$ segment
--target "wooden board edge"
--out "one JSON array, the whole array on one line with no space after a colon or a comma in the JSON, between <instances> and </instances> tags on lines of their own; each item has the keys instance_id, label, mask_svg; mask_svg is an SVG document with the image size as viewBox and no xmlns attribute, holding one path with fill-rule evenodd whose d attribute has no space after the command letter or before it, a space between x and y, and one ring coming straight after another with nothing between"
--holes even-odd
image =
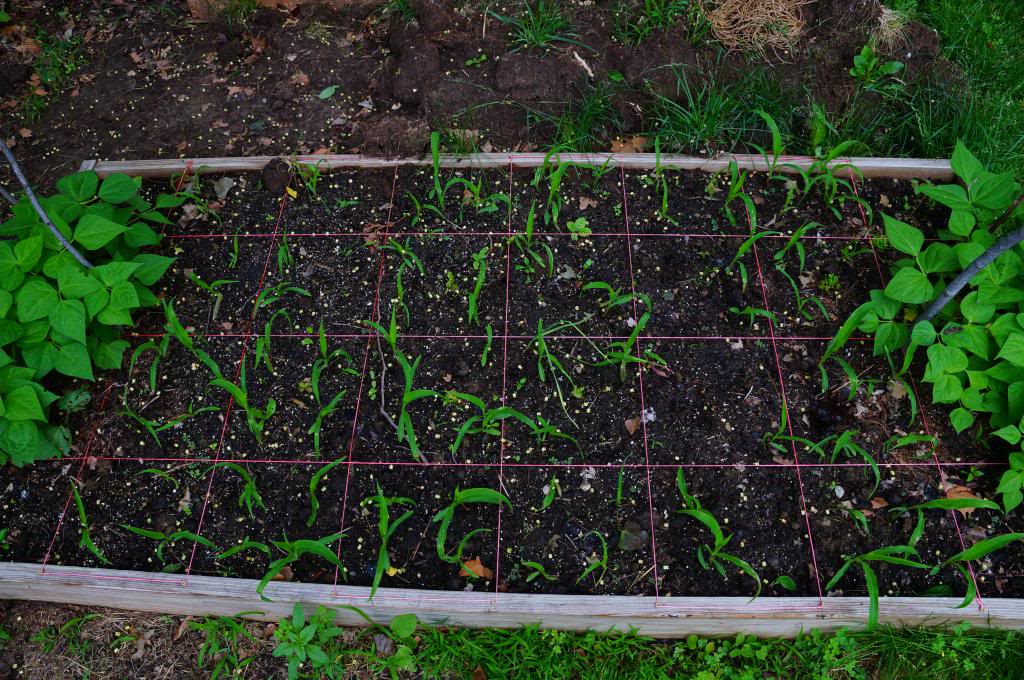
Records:
<instances>
[{"instance_id":1,"label":"wooden board edge","mask_svg":"<svg viewBox=\"0 0 1024 680\"><path fill-rule=\"evenodd\" d=\"M181 615L241 615L255 620L274 621L289 615L297 601L309 612L319 605L334 607L339 625L365 626L365 620L356 612L340 606L356 607L378 623L386 623L399 614L415 613L423 624L468 627L514 628L529 624L560 630L631 631L659 638L677 638L695 634L706 636L730 636L740 633L771 637L792 637L804 631L864 627L868 613L868 598L826 598L822 604L814 597L763 597L751 602L745 597L693 597L661 598L634 596L541 595L479 592L447 592L381 588L373 602L368 601L369 588L274 582L264 592L272 601L262 601L255 591L256 580L233 578L165 575L142 572L74 567L59 567L0 562L0 599L15 599ZM986 599L982 609L975 605L958 610L959 598L883 597L880 604L880 621L889 624L951 626L966 621L974 625L1024 630L1024 599Z\"/></svg>"},{"instance_id":2,"label":"wooden board edge","mask_svg":"<svg viewBox=\"0 0 1024 680\"><path fill-rule=\"evenodd\" d=\"M442 156L440 163L445 168L478 168L539 167L552 157L567 163L601 166L605 164L626 169L651 170L659 166L667 169L715 172L727 169L733 160L742 170L767 171L770 165L763 157L754 155L727 155L711 158L674 155L599 153L579 154L563 154L553 157L538 153L492 153L461 156ZM268 156L195 158L116 161L91 160L83 162L82 169L92 169L102 176L118 172L149 178L167 178L187 170L202 174L220 174L258 171L276 157ZM866 177L875 178L951 180L953 175L949 161L941 159L854 157L833 161L832 166L853 165ZM347 169L368 169L412 165L431 165L430 158L398 158L390 159L357 155L293 156L295 162L317 165L324 171ZM778 159L776 170L783 173L795 173L797 168L805 171L816 161L807 156L785 156Z\"/></svg>"}]
</instances>

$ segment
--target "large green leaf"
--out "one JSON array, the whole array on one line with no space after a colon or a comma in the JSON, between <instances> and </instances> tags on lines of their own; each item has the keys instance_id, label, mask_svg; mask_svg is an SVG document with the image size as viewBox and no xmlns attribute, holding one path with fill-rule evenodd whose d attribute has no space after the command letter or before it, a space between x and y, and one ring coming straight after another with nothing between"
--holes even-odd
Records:
<instances>
[{"instance_id":1,"label":"large green leaf","mask_svg":"<svg viewBox=\"0 0 1024 680\"><path fill-rule=\"evenodd\" d=\"M129 347L129 342L120 339L106 342L101 342L94 351L93 358L97 367L104 370L111 370L120 368L125 350Z\"/></svg>"},{"instance_id":2,"label":"large green leaf","mask_svg":"<svg viewBox=\"0 0 1024 680\"><path fill-rule=\"evenodd\" d=\"M45 422L46 418L42 410L36 390L31 384L14 388L4 396L4 402L6 409L6 417L11 421L30 420Z\"/></svg>"},{"instance_id":3,"label":"large green leaf","mask_svg":"<svg viewBox=\"0 0 1024 680\"><path fill-rule=\"evenodd\" d=\"M86 343L86 322L85 307L81 301L72 299L64 299L52 311L49 318L51 324L58 331L82 344Z\"/></svg>"},{"instance_id":4,"label":"large green leaf","mask_svg":"<svg viewBox=\"0 0 1024 680\"><path fill-rule=\"evenodd\" d=\"M0 438L0 445L9 455L13 464L18 468L35 461L38 448L39 436L38 426L28 421L13 421Z\"/></svg>"},{"instance_id":5,"label":"large green leaf","mask_svg":"<svg viewBox=\"0 0 1024 680\"><path fill-rule=\"evenodd\" d=\"M136 262L115 261L100 266L94 267L91 273L99 279L102 283L108 287L112 287L119 283L127 281L143 264Z\"/></svg>"},{"instance_id":6,"label":"large green leaf","mask_svg":"<svg viewBox=\"0 0 1024 680\"><path fill-rule=\"evenodd\" d=\"M946 374L939 377L935 382L933 386L933 400L937 403L954 403L958 401L962 393L962 386L959 380L956 376Z\"/></svg>"},{"instance_id":7,"label":"large green leaf","mask_svg":"<svg viewBox=\"0 0 1024 680\"><path fill-rule=\"evenodd\" d=\"M59 300L57 292L42 277L32 277L19 289L16 295L17 309L17 315L20 322L27 322L47 317L57 305Z\"/></svg>"},{"instance_id":8,"label":"large green leaf","mask_svg":"<svg viewBox=\"0 0 1024 680\"><path fill-rule=\"evenodd\" d=\"M914 268L908 267L899 270L883 291L888 297L901 302L913 304L920 304L930 301L934 295L934 289L926 275Z\"/></svg>"},{"instance_id":9,"label":"large green leaf","mask_svg":"<svg viewBox=\"0 0 1024 680\"><path fill-rule=\"evenodd\" d=\"M111 220L95 214L86 214L79 221L74 233L74 240L89 250L96 250L103 247L119 235L127 231L126 227Z\"/></svg>"},{"instance_id":10,"label":"large green leaf","mask_svg":"<svg viewBox=\"0 0 1024 680\"><path fill-rule=\"evenodd\" d=\"M99 184L99 179L97 174L92 171L86 171L63 177L57 181L57 188L61 193L77 202L82 203L86 202L94 198Z\"/></svg>"},{"instance_id":11,"label":"large green leaf","mask_svg":"<svg viewBox=\"0 0 1024 680\"><path fill-rule=\"evenodd\" d=\"M1014 180L1012 172L998 174L983 172L977 178L970 188L971 200L976 206L995 212L1000 213L1008 208L1016 197L1018 186Z\"/></svg>"},{"instance_id":12,"label":"large green leaf","mask_svg":"<svg viewBox=\"0 0 1024 680\"><path fill-rule=\"evenodd\" d=\"M91 363L85 344L71 343L62 346L57 355L54 365L55 369L65 375L90 380L94 379Z\"/></svg>"},{"instance_id":13,"label":"large green leaf","mask_svg":"<svg viewBox=\"0 0 1024 680\"><path fill-rule=\"evenodd\" d=\"M117 204L126 202L138 193L139 187L138 183L126 174L116 173L110 175L104 179L99 191L99 198L109 203Z\"/></svg>"},{"instance_id":14,"label":"large green leaf","mask_svg":"<svg viewBox=\"0 0 1024 680\"><path fill-rule=\"evenodd\" d=\"M912 256L916 256L920 253L924 240L923 232L912 226L882 213L886 234L890 243L895 249Z\"/></svg>"},{"instance_id":15,"label":"large green leaf","mask_svg":"<svg viewBox=\"0 0 1024 680\"><path fill-rule=\"evenodd\" d=\"M1019 367L1024 367L1024 334L1016 333L1012 333L1006 339L996 358L1003 359Z\"/></svg>"},{"instance_id":16,"label":"large green leaf","mask_svg":"<svg viewBox=\"0 0 1024 680\"><path fill-rule=\"evenodd\" d=\"M21 240L14 246L14 254L18 261L18 266L22 271L27 273L35 267L39 260L42 253L43 245L43 239L40 235Z\"/></svg>"},{"instance_id":17,"label":"large green leaf","mask_svg":"<svg viewBox=\"0 0 1024 680\"><path fill-rule=\"evenodd\" d=\"M128 310L133 309L139 306L139 300L134 286L130 282L124 281L113 286L110 292L110 308L117 310Z\"/></svg>"},{"instance_id":18,"label":"large green leaf","mask_svg":"<svg viewBox=\"0 0 1024 680\"><path fill-rule=\"evenodd\" d=\"M927 196L933 200L954 210L971 210L972 206L965 190L961 186L953 184L939 185L924 184L917 187L918 192Z\"/></svg>"},{"instance_id":19,"label":"large green leaf","mask_svg":"<svg viewBox=\"0 0 1024 680\"><path fill-rule=\"evenodd\" d=\"M155 284L170 266L174 262L174 258L148 253L142 253L134 257L132 262L141 265L134 273L135 280L147 286L151 286Z\"/></svg>"},{"instance_id":20,"label":"large green leaf","mask_svg":"<svg viewBox=\"0 0 1024 680\"><path fill-rule=\"evenodd\" d=\"M970 186L984 170L984 166L964 144L958 139L951 158L951 167L955 174L963 180L966 185Z\"/></svg>"}]
</instances>

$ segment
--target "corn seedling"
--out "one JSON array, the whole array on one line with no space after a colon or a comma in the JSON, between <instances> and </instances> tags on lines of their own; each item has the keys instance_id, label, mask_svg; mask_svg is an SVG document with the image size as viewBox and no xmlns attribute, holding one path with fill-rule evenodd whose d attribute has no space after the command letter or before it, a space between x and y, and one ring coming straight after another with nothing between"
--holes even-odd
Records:
<instances>
[{"instance_id":1,"label":"corn seedling","mask_svg":"<svg viewBox=\"0 0 1024 680\"><path fill-rule=\"evenodd\" d=\"M521 566L525 567L528 571L525 581L529 583L540 577L549 582L553 582L557 580L557 577L548 573L543 565L537 562L531 561L520 561Z\"/></svg>"},{"instance_id":2,"label":"corn seedling","mask_svg":"<svg viewBox=\"0 0 1024 680\"><path fill-rule=\"evenodd\" d=\"M527 218L526 227L524 233L512 236L512 243L520 253L520 260L516 265L516 269L523 272L529 280L539 272L544 273L549 277L554 274L554 253L546 243L535 242L533 237L535 220L535 205L531 203Z\"/></svg>"},{"instance_id":3,"label":"corn seedling","mask_svg":"<svg viewBox=\"0 0 1024 680\"><path fill-rule=\"evenodd\" d=\"M854 564L862 570L869 597L869 607L868 630L874 629L878 622L879 588L877 577L871 563L880 562L906 567L922 569L930 569L927 565L909 558L909 556L918 557L918 552L914 546L922 533L924 525L922 516L914 530L908 544L885 547L856 556L849 557L826 585L826 589L832 590Z\"/></svg>"},{"instance_id":4,"label":"corn seedling","mask_svg":"<svg viewBox=\"0 0 1024 680\"><path fill-rule=\"evenodd\" d=\"M777 316L773 312L763 309L748 306L740 310L738 307L730 307L728 312L741 316L746 316L752 327L758 317L763 317L775 326L779 325Z\"/></svg>"},{"instance_id":5,"label":"corn seedling","mask_svg":"<svg viewBox=\"0 0 1024 680\"><path fill-rule=\"evenodd\" d=\"M545 224L557 227L559 217L563 203L563 198L561 194L561 184L570 165L557 160L552 163L552 157L557 157L558 149L553 149L547 153L543 165L536 169L531 185L538 188L542 181L546 179L547 189L547 195L543 217Z\"/></svg>"},{"instance_id":6,"label":"corn seedling","mask_svg":"<svg viewBox=\"0 0 1024 680\"><path fill-rule=\"evenodd\" d=\"M802 274L805 268L806 256L803 240L808 232L812 229L822 227L819 223L811 221L805 224L794 231L784 246L773 255L777 267L781 266L788 252L793 250L797 253L799 265L799 272Z\"/></svg>"},{"instance_id":7,"label":"corn seedling","mask_svg":"<svg viewBox=\"0 0 1024 680\"><path fill-rule=\"evenodd\" d=\"M193 272L187 272L186 277L199 287L213 296L213 305L210 317L212 321L217 318L223 299L223 294L219 289L229 285L239 284L239 280L228 280L224 279L218 280L208 283L204 281Z\"/></svg>"},{"instance_id":8,"label":"corn seedling","mask_svg":"<svg viewBox=\"0 0 1024 680\"><path fill-rule=\"evenodd\" d=\"M477 252L472 254L472 264L473 268L476 272L476 278L473 290L468 296L468 310L467 314L469 322L479 325L478 300L485 282L486 277L488 248L489 247L485 246Z\"/></svg>"},{"instance_id":9,"label":"corn seedling","mask_svg":"<svg viewBox=\"0 0 1024 680\"><path fill-rule=\"evenodd\" d=\"M625 383L628 377L627 372L628 365L633 364L645 365L654 364L663 366L667 364L664 359L649 349L635 350L638 338L645 328L650 319L650 312L644 312L633 328L629 337L625 340L616 341L611 343L607 351L602 353L602 357L596 366L617 365L619 369L619 375L621 382Z\"/></svg>"},{"instance_id":10,"label":"corn seedling","mask_svg":"<svg viewBox=\"0 0 1024 680\"><path fill-rule=\"evenodd\" d=\"M128 365L128 376L133 375L135 366L141 356L148 351L152 351L156 354L149 367L149 390L151 394L157 392L157 381L159 366L162 359L166 358L169 348L171 337L170 333L165 333L158 342L150 339L138 346L131 354ZM130 379L126 384L122 396L122 402L127 405L128 388L131 384Z\"/></svg>"},{"instance_id":11,"label":"corn seedling","mask_svg":"<svg viewBox=\"0 0 1024 680\"><path fill-rule=\"evenodd\" d=\"M311 298L312 296L308 290L295 286L289 281L283 281L272 287L265 287L259 294L257 298L256 305L257 310L271 306L282 298L285 294L290 293L296 294L304 297Z\"/></svg>"},{"instance_id":12,"label":"corn seedling","mask_svg":"<svg viewBox=\"0 0 1024 680\"><path fill-rule=\"evenodd\" d=\"M607 542L603 534L596 530L592 530L585 534L583 538L593 535L597 538L601 546L601 557L599 558L595 555L590 555L585 558L588 565L576 580L577 585L592 573L599 569L601 570L601 574L595 578L598 585L602 582L607 571L608 561L608 547Z\"/></svg>"},{"instance_id":13,"label":"corn seedling","mask_svg":"<svg viewBox=\"0 0 1024 680\"><path fill-rule=\"evenodd\" d=\"M775 431L766 433L762 437L762 444L768 447L773 448L783 453L788 453L791 455L789 448L779 442L790 441L790 439L786 434L788 427L788 411L787 404L783 401L780 411L779 425ZM802 440L814 448L818 445ZM820 447L817 451L821 452Z\"/></svg>"},{"instance_id":14,"label":"corn seedling","mask_svg":"<svg viewBox=\"0 0 1024 680\"><path fill-rule=\"evenodd\" d=\"M93 541L90 534L90 528L83 502L76 485L76 483L73 479L70 483L73 497L80 523L80 538L78 548L85 548L95 556L101 563L111 565L110 561Z\"/></svg>"},{"instance_id":15,"label":"corn seedling","mask_svg":"<svg viewBox=\"0 0 1024 680\"><path fill-rule=\"evenodd\" d=\"M274 312L265 324L263 334L257 337L254 346L254 367L258 367L261 361L264 363L268 371L273 374L274 370L271 360L271 341L273 324L278 317L282 317L287 322L290 328L292 324L291 317L287 310L281 309Z\"/></svg>"},{"instance_id":16,"label":"corn seedling","mask_svg":"<svg viewBox=\"0 0 1024 680\"><path fill-rule=\"evenodd\" d=\"M490 352L492 348L493 336L493 329L491 324L487 324L485 328L486 335L484 347L481 356L480 365L482 367L486 366Z\"/></svg>"},{"instance_id":17,"label":"corn seedling","mask_svg":"<svg viewBox=\"0 0 1024 680\"><path fill-rule=\"evenodd\" d=\"M306 527L312 527L316 520L320 503L317 494L317 492L322 481L327 474L340 465L347 462L347 458L340 458L320 467L311 477L308 488L308 495L310 502L310 513L306 522Z\"/></svg>"},{"instance_id":18,"label":"corn seedling","mask_svg":"<svg viewBox=\"0 0 1024 680\"><path fill-rule=\"evenodd\" d=\"M547 382L547 377L550 375L556 390L561 408L574 427L579 428L569 413L566 396L562 386L563 381L567 383L570 388L569 393L576 397L581 394L578 387L569 372L563 365L561 361L548 347L546 339L548 335L555 334L567 326L568 322L559 323L548 329L544 329L543 320L539 318L537 332L532 343L532 347L537 357L537 370L539 379L543 382Z\"/></svg>"},{"instance_id":19,"label":"corn seedling","mask_svg":"<svg viewBox=\"0 0 1024 680\"><path fill-rule=\"evenodd\" d=\"M179 541L190 541L203 545L215 551L217 549L211 541L193 532L184 530L175 531L169 534L160 531L140 528L121 523L120 527L134 534L157 542L155 553L162 564L167 565L168 561L164 554L165 548L169 547L173 548Z\"/></svg>"},{"instance_id":20,"label":"corn seedling","mask_svg":"<svg viewBox=\"0 0 1024 680\"><path fill-rule=\"evenodd\" d=\"M135 476L144 475L151 475L169 483L176 489L180 486L177 480L176 480L169 474L166 471L155 468L147 468L135 473Z\"/></svg>"},{"instance_id":21,"label":"corn seedling","mask_svg":"<svg viewBox=\"0 0 1024 680\"><path fill-rule=\"evenodd\" d=\"M735 160L729 162L730 181L726 197L723 204L722 209L731 225L736 226L737 220L731 208L732 202L739 200L745 207L751 223L751 232L755 221L756 210L752 200L743 190L747 174L746 170L740 171Z\"/></svg>"},{"instance_id":22,"label":"corn seedling","mask_svg":"<svg viewBox=\"0 0 1024 680\"><path fill-rule=\"evenodd\" d=\"M232 462L218 462L208 468L204 474L209 474L209 472L217 468L223 468L228 469L236 473L241 479L243 483L243 489L238 498L238 507L245 507L250 517L254 517L254 508L260 508L266 511L266 507L251 474L244 468L237 464Z\"/></svg>"},{"instance_id":23,"label":"corn seedling","mask_svg":"<svg viewBox=\"0 0 1024 680\"><path fill-rule=\"evenodd\" d=\"M295 262L294 256L292 255L288 241L287 233L281 233L281 242L278 247L277 254L277 270L280 275L284 275L294 266Z\"/></svg>"},{"instance_id":24,"label":"corn seedling","mask_svg":"<svg viewBox=\"0 0 1024 680\"><path fill-rule=\"evenodd\" d=\"M218 387L229 393L235 402L246 414L247 425L259 444L262 445L262 438L266 423L276 412L277 404L275 399L269 398L264 408L258 408L249 402L246 380L246 362L243 360L240 370L240 384L238 385L224 378L216 378L209 383L212 386Z\"/></svg>"},{"instance_id":25,"label":"corn seedling","mask_svg":"<svg viewBox=\"0 0 1024 680\"><path fill-rule=\"evenodd\" d=\"M744 264L741 260L752 247L761 239L767 237L780 235L780 232L770 231L765 231L756 233L745 239L738 249L728 267L730 271L737 266L741 277L741 290L745 292L748 284L748 273Z\"/></svg>"},{"instance_id":26,"label":"corn seedling","mask_svg":"<svg viewBox=\"0 0 1024 680\"><path fill-rule=\"evenodd\" d=\"M760 109L755 109L753 112L765 121L771 136L771 150L751 142L751 146L759 152L768 166L768 179L775 179L780 157L785 153L782 135L777 123L771 115Z\"/></svg>"},{"instance_id":27,"label":"corn seedling","mask_svg":"<svg viewBox=\"0 0 1024 680\"><path fill-rule=\"evenodd\" d=\"M422 277L424 273L424 268L420 259L412 249L409 243L409 239L402 243L394 239L390 239L382 248L393 252L399 257L400 262L396 275L396 306L402 310L407 324L410 320L410 313L405 301L405 290L403 280L403 274L408 269L417 270Z\"/></svg>"},{"instance_id":28,"label":"corn seedling","mask_svg":"<svg viewBox=\"0 0 1024 680\"><path fill-rule=\"evenodd\" d=\"M250 540L248 537L220 553L215 556L216 561L224 560L241 553L253 550L263 553L269 557L272 554L270 548L264 543Z\"/></svg>"},{"instance_id":29,"label":"corn seedling","mask_svg":"<svg viewBox=\"0 0 1024 680\"><path fill-rule=\"evenodd\" d=\"M554 501L557 496L561 496L561 489L559 481L556 476L552 476L547 485L541 490L545 490L545 495L541 505L541 511L546 510Z\"/></svg>"},{"instance_id":30,"label":"corn seedling","mask_svg":"<svg viewBox=\"0 0 1024 680\"><path fill-rule=\"evenodd\" d=\"M958 608L966 607L974 601L977 595L975 582L965 565L972 561L983 559L991 553L1001 549L1015 541L1024 540L1024 533L1008 533L979 541L971 546L932 568L930 573L934 575L945 566L953 565L968 584L968 590L963 601L959 604Z\"/></svg>"},{"instance_id":31,"label":"corn seedling","mask_svg":"<svg viewBox=\"0 0 1024 680\"><path fill-rule=\"evenodd\" d=\"M340 574L344 577L346 570L336 554L327 545L341 539L342 533L336 533L317 540L302 539L294 541L288 541L286 537L280 541L271 541L272 545L285 556L271 562L267 571L257 586L256 591L264 601L270 601L263 594L266 587L283 569L307 555L313 555L321 558L338 568Z\"/></svg>"},{"instance_id":32,"label":"corn seedling","mask_svg":"<svg viewBox=\"0 0 1024 680\"><path fill-rule=\"evenodd\" d=\"M436 540L436 546L438 558L450 564L462 564L462 551L469 538L483 532L489 532L489 529L476 529L468 533L460 542L454 553L448 553L446 546L449 528L456 512L459 508L472 503L480 503L496 505L504 504L511 510L512 506L510 501L506 496L495 490L477 487L463 490L456 488L454 492L452 502L433 516L432 522L439 524ZM469 569L465 571L472 573Z\"/></svg>"},{"instance_id":33,"label":"corn seedling","mask_svg":"<svg viewBox=\"0 0 1024 680\"><path fill-rule=\"evenodd\" d=\"M820 299L812 295L803 295L798 284L782 265L776 265L776 269L780 272L790 285L793 292L795 303L799 314L808 321L814 321L814 315L808 310L812 305L820 312L824 320L828 320L829 316L827 311Z\"/></svg>"},{"instance_id":34,"label":"corn seedling","mask_svg":"<svg viewBox=\"0 0 1024 680\"><path fill-rule=\"evenodd\" d=\"M318 196L318 187L322 175L320 166L323 161L321 160L315 164L311 164L298 162L293 163L292 166L309 194L314 197Z\"/></svg>"},{"instance_id":35,"label":"corn seedling","mask_svg":"<svg viewBox=\"0 0 1024 680\"><path fill-rule=\"evenodd\" d=\"M471 416L461 425L450 448L452 453L457 452L466 436L478 434L501 437L501 422L510 418L517 419L533 431L536 427L535 421L517 410L507 406L502 406L495 408L490 408L483 400L476 396L452 390L444 394L434 393L433 396L442 397L448 403L465 402L475 407L480 412Z\"/></svg>"},{"instance_id":36,"label":"corn seedling","mask_svg":"<svg viewBox=\"0 0 1024 680\"><path fill-rule=\"evenodd\" d=\"M628 304L636 300L642 302L649 311L652 307L650 297L644 293L639 294L628 292L623 292L620 288L615 288L609 284L604 282L592 282L583 286L580 290L597 290L602 291L605 295L605 299L598 303L603 313L607 314L611 310L615 307Z\"/></svg>"},{"instance_id":37,"label":"corn seedling","mask_svg":"<svg viewBox=\"0 0 1024 680\"><path fill-rule=\"evenodd\" d=\"M476 182L466 179L452 180L462 184L463 188L463 200L460 206L460 223L464 218L465 207L472 207L477 215L483 215L497 212L501 205L505 205L507 211L511 211L512 205L508 194L501 192L497 192L485 195L483 191L484 178L480 177Z\"/></svg>"},{"instance_id":38,"label":"corn seedling","mask_svg":"<svg viewBox=\"0 0 1024 680\"><path fill-rule=\"evenodd\" d=\"M710 531L714 539L714 546L706 544L699 547L697 553L698 561L706 571L713 566L723 578L726 577L726 564L736 567L755 581L757 588L752 600L757 598L761 591L761 580L755 569L745 561L724 551L732 539L732 534L726 535L717 519L708 510L704 509L696 498L689 494L681 466L677 471L677 487L682 498L684 507L677 512L696 519Z\"/></svg>"},{"instance_id":39,"label":"corn seedling","mask_svg":"<svg viewBox=\"0 0 1024 680\"><path fill-rule=\"evenodd\" d=\"M411 499L402 497L385 497L378 482L377 487L377 493L361 502L361 507L372 504L376 504L378 511L378 533L381 541L369 600L372 600L384 574L392 576L401 571L392 566L388 550L388 542L399 526L413 515L413 510L405 510L397 519L392 520L390 512L393 507L399 507L405 505L416 505Z\"/></svg>"}]
</instances>

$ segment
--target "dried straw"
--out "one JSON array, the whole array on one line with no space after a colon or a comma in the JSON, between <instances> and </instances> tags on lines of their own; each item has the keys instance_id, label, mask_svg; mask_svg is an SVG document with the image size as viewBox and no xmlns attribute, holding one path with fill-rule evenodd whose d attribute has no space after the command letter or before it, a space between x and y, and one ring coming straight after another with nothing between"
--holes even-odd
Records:
<instances>
[{"instance_id":1,"label":"dried straw","mask_svg":"<svg viewBox=\"0 0 1024 680\"><path fill-rule=\"evenodd\" d=\"M714 35L727 48L766 54L770 50L777 55L791 48L798 39L805 25L800 13L800 7L816 0L718 0L713 9L704 8Z\"/></svg>"}]
</instances>

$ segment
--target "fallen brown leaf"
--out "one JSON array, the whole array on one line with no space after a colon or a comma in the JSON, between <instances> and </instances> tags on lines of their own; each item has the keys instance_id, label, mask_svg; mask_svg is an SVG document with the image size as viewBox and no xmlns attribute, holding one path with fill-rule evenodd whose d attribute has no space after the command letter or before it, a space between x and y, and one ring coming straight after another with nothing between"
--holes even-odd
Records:
<instances>
[{"instance_id":1,"label":"fallen brown leaf","mask_svg":"<svg viewBox=\"0 0 1024 680\"><path fill-rule=\"evenodd\" d=\"M478 557L465 562L459 572L459 576L463 577L467 577L471 575L488 580L492 578L494 574L492 570L482 564Z\"/></svg>"},{"instance_id":2,"label":"fallen brown leaf","mask_svg":"<svg viewBox=\"0 0 1024 680\"><path fill-rule=\"evenodd\" d=\"M637 417L627 419L623 422L626 429L630 435L635 434L640 427L641 423L641 417L637 416Z\"/></svg>"},{"instance_id":3,"label":"fallen brown leaf","mask_svg":"<svg viewBox=\"0 0 1024 680\"><path fill-rule=\"evenodd\" d=\"M292 581L294 576L293 571L290 566L285 566L280 572L273 577L272 581L283 581L288 582Z\"/></svg>"},{"instance_id":4,"label":"fallen brown leaf","mask_svg":"<svg viewBox=\"0 0 1024 680\"><path fill-rule=\"evenodd\" d=\"M635 136L625 139L617 139L612 142L611 149L612 153L622 153L626 154L635 153L641 153L647 145L648 139L642 136Z\"/></svg>"},{"instance_id":5,"label":"fallen brown leaf","mask_svg":"<svg viewBox=\"0 0 1024 680\"><path fill-rule=\"evenodd\" d=\"M946 493L947 497L951 499L979 499L979 497L968 487L960 485L954 485L947 488ZM975 511L975 508L958 508L959 513L960 512L965 516L969 515Z\"/></svg>"},{"instance_id":6,"label":"fallen brown leaf","mask_svg":"<svg viewBox=\"0 0 1024 680\"><path fill-rule=\"evenodd\" d=\"M309 78L303 71L299 70L291 76L290 80L293 84L304 86L308 86L310 82Z\"/></svg>"},{"instance_id":7,"label":"fallen brown leaf","mask_svg":"<svg viewBox=\"0 0 1024 680\"><path fill-rule=\"evenodd\" d=\"M579 209L583 210L587 209L591 207L595 207L599 205L598 201L590 197L583 195L581 195L579 199Z\"/></svg>"},{"instance_id":8,"label":"fallen brown leaf","mask_svg":"<svg viewBox=\"0 0 1024 680\"><path fill-rule=\"evenodd\" d=\"M472 676L472 680L487 680L487 676L480 664L474 670Z\"/></svg>"},{"instance_id":9,"label":"fallen brown leaf","mask_svg":"<svg viewBox=\"0 0 1024 680\"><path fill-rule=\"evenodd\" d=\"M872 498L870 502L871 508L875 510L887 507L890 504L883 498L877 496Z\"/></svg>"}]
</instances>

